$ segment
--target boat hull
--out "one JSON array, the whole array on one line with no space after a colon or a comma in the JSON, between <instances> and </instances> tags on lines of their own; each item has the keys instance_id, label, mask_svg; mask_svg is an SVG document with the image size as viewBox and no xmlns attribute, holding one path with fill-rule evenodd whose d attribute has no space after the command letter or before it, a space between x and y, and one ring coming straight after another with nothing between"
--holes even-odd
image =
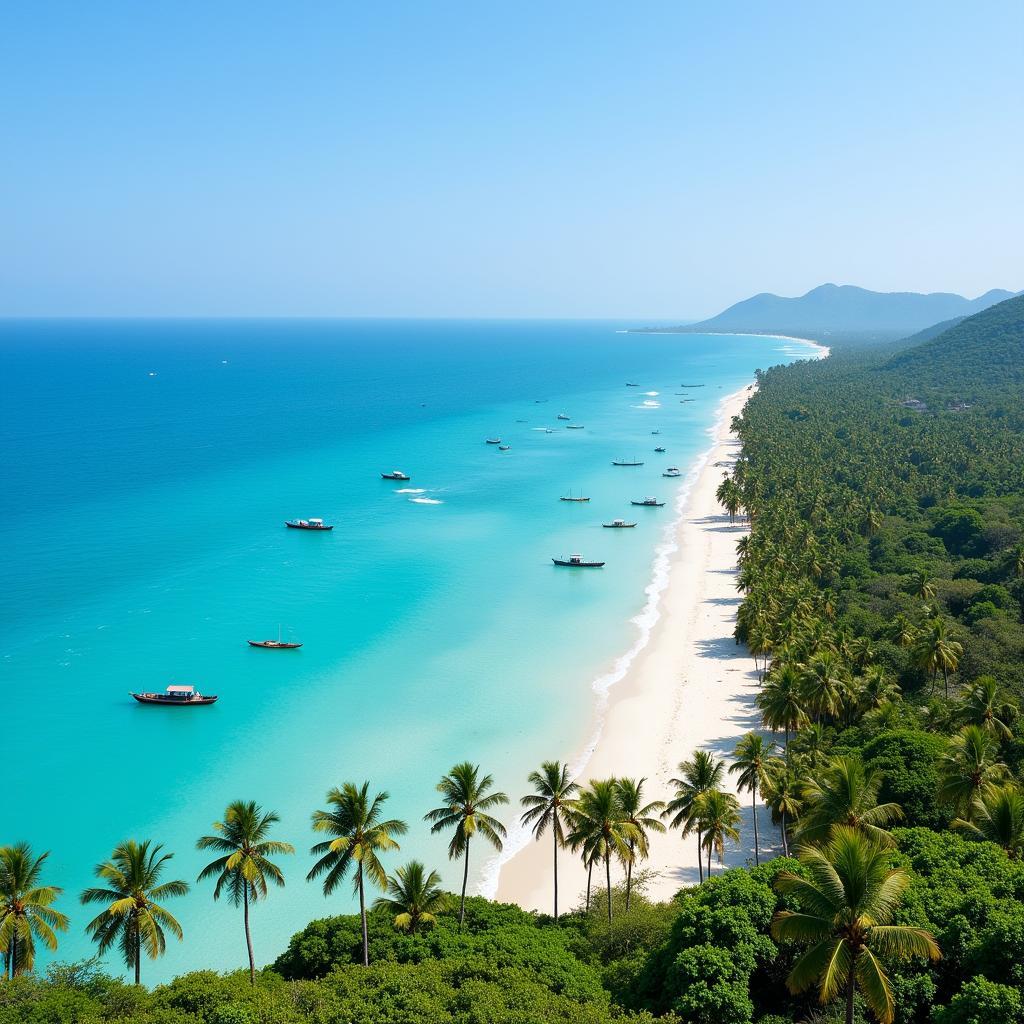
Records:
<instances>
[{"instance_id":1,"label":"boat hull","mask_svg":"<svg viewBox=\"0 0 1024 1024\"><path fill-rule=\"evenodd\" d=\"M405 475L398 475L386 473L380 473L382 479L395 481L408 482L411 478Z\"/></svg>"},{"instance_id":2,"label":"boat hull","mask_svg":"<svg viewBox=\"0 0 1024 1024\"><path fill-rule=\"evenodd\" d=\"M637 523L602 523L603 528L618 529L633 528L637 526Z\"/></svg>"},{"instance_id":3,"label":"boat hull","mask_svg":"<svg viewBox=\"0 0 1024 1024\"><path fill-rule=\"evenodd\" d=\"M604 561L597 562L597 561L576 562L565 559L552 558L553 563L557 566L561 567L578 568L599 568L605 565Z\"/></svg>"},{"instance_id":4,"label":"boat hull","mask_svg":"<svg viewBox=\"0 0 1024 1024\"><path fill-rule=\"evenodd\" d=\"M137 702L148 705L175 706L196 706L211 705L218 700L218 695L196 695L186 699L169 698L165 695L150 693L138 693L132 692L131 695Z\"/></svg>"},{"instance_id":5,"label":"boat hull","mask_svg":"<svg viewBox=\"0 0 1024 1024\"><path fill-rule=\"evenodd\" d=\"M664 507L665 502L653 502L631 501L631 505L638 507Z\"/></svg>"},{"instance_id":6,"label":"boat hull","mask_svg":"<svg viewBox=\"0 0 1024 1024\"><path fill-rule=\"evenodd\" d=\"M641 466L645 464L641 461L635 462L617 461L613 461L612 464L614 466Z\"/></svg>"},{"instance_id":7,"label":"boat hull","mask_svg":"<svg viewBox=\"0 0 1024 1024\"><path fill-rule=\"evenodd\" d=\"M285 521L286 528L316 532L328 532L334 529L333 525L328 525L314 526L295 522Z\"/></svg>"},{"instance_id":8,"label":"boat hull","mask_svg":"<svg viewBox=\"0 0 1024 1024\"><path fill-rule=\"evenodd\" d=\"M248 640L247 643L252 647L268 649L297 649L302 647L302 642L257 641Z\"/></svg>"}]
</instances>

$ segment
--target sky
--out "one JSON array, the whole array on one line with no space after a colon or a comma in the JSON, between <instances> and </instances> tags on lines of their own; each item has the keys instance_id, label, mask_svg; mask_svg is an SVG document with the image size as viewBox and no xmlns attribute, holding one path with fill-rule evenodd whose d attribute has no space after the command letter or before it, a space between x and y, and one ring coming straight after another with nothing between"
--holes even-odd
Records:
<instances>
[{"instance_id":1,"label":"sky","mask_svg":"<svg viewBox=\"0 0 1024 1024\"><path fill-rule=\"evenodd\" d=\"M0 11L0 316L195 316L610 317L649 321L699 318L760 290L794 296L828 280L882 290L951 291L973 296L993 287L1024 289L1024 2L649 2L296 2L57 3L11 0Z\"/></svg>"}]
</instances>

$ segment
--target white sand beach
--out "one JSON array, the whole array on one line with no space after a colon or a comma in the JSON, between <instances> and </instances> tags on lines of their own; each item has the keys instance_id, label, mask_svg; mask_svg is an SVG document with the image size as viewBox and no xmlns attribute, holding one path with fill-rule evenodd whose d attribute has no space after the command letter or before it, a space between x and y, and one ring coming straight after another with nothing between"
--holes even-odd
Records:
<instances>
[{"instance_id":1,"label":"white sand beach","mask_svg":"<svg viewBox=\"0 0 1024 1024\"><path fill-rule=\"evenodd\" d=\"M660 598L660 616L645 647L638 653L624 678L611 689L598 743L580 775L580 781L617 775L647 776L647 799L670 799L677 764L700 746L721 757L729 755L740 737L760 724L754 703L758 680L751 657L732 637L737 606L735 545L746 526L730 523L715 499L715 491L733 461L739 445L729 427L753 390L752 385L723 399L710 453L693 486L678 526L667 586ZM501 867L496 897L531 909L551 912L553 894L550 834L540 842L532 842ZM647 891L650 898L667 900L681 887L698 881L696 838L682 841L677 832L652 837L650 859L640 867L654 874ZM569 909L582 899L587 872L568 850L559 856L560 909ZM744 811L741 844L726 851L726 865L753 863L753 832L749 794L740 797ZM780 840L766 808L758 808L762 854ZM733 777L727 777L726 788L734 789ZM622 871L614 866L613 884Z\"/></svg>"}]
</instances>

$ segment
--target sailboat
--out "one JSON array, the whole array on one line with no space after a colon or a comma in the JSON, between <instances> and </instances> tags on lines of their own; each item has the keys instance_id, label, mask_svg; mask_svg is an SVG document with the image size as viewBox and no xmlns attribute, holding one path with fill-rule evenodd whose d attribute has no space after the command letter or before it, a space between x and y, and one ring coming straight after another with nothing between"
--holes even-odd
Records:
<instances>
[{"instance_id":1,"label":"sailboat","mask_svg":"<svg viewBox=\"0 0 1024 1024\"><path fill-rule=\"evenodd\" d=\"M246 641L250 646L259 648L270 649L296 649L303 646L301 642L286 642L281 639L281 628L279 624L279 635L277 640L261 640L263 641L250 640Z\"/></svg>"}]
</instances>

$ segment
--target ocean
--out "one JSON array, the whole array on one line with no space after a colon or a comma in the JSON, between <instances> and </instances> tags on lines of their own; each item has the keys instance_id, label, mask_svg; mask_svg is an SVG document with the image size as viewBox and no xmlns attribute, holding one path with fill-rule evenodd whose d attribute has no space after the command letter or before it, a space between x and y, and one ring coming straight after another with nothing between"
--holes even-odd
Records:
<instances>
[{"instance_id":1,"label":"ocean","mask_svg":"<svg viewBox=\"0 0 1024 1024\"><path fill-rule=\"evenodd\" d=\"M143 962L143 981L156 982L190 969L241 967L245 959L240 912L194 881L207 858L194 847L232 799L253 799L282 816L276 837L294 843L297 856L280 858L288 883L252 912L257 960L270 963L308 919L353 909L348 889L327 899L304 877L312 863L309 818L330 787L351 779L391 793L386 810L411 826L389 868L417 856L456 889L462 874L421 818L436 803L435 782L457 760L477 761L513 799L504 819L512 827L527 773L546 758L571 759L592 733L596 691L650 623L652 577L687 474L706 448L720 398L753 380L754 369L812 355L811 346L775 337L623 334L624 324L602 321L99 321L0 321L5 396L0 406L0 583L5 779L0 807L0 844L24 839L49 856L46 880L65 889L59 907L73 918L56 956L65 961L92 955L83 927L95 911L76 901L98 862L123 838L153 838L175 854L167 875L194 883L190 895L167 903L186 931L159 963ZM128 691L161 690L175 682L220 695L211 708L167 709L138 705ZM478 847L470 871L476 890L491 891L497 864ZM550 558L576 552L608 562L601 571L558 570ZM286 530L283 520L314 515L336 525L330 534ZM304 642L298 651L252 650L245 641L279 636ZM628 502L650 494L668 502L663 508L632 508ZM616 516L639 522L632 531L601 528ZM410 474L408 484L381 480L393 468ZM590 503L559 502L570 491L591 496ZM621 458L644 460L641 467L612 467ZM661 477L668 465L683 470L678 480ZM484 442L500 436L508 451Z\"/></svg>"}]
</instances>

